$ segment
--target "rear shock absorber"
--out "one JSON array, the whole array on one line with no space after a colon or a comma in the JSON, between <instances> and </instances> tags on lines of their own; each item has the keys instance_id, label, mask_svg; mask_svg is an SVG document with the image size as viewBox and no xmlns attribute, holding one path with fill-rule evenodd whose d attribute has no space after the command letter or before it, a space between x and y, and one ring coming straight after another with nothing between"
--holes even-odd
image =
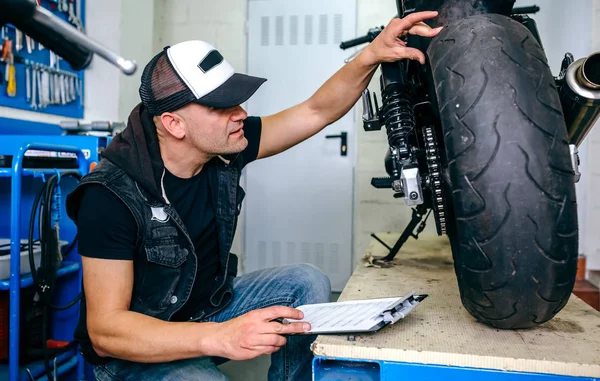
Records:
<instances>
[{"instance_id":1,"label":"rear shock absorber","mask_svg":"<svg viewBox=\"0 0 600 381\"><path fill-rule=\"evenodd\" d=\"M393 188L400 188L400 183L402 166L409 163L411 160L407 138L409 134L415 127L415 118L411 103L408 95L403 68L399 63L384 63L381 68L382 72L381 79L382 107L381 112L382 120L386 127L390 147L391 161L391 166L388 164L388 170L393 180L398 185Z\"/></svg>"},{"instance_id":2,"label":"rear shock absorber","mask_svg":"<svg viewBox=\"0 0 600 381\"><path fill-rule=\"evenodd\" d=\"M398 147L400 159L405 160L410 157L407 147L406 137L415 128L415 118L412 106L405 92L401 92L399 88L394 86L390 86L383 90L383 101L382 114L386 128L390 147Z\"/></svg>"}]
</instances>

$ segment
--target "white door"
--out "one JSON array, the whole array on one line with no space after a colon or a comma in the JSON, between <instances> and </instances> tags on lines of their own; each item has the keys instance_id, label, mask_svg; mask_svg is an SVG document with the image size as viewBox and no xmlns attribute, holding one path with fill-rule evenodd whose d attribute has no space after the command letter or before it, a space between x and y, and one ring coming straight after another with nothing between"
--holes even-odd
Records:
<instances>
[{"instance_id":1,"label":"white door","mask_svg":"<svg viewBox=\"0 0 600 381\"><path fill-rule=\"evenodd\" d=\"M247 260L244 268L249 271L280 265L298 263L313 263L329 276L334 291L341 291L352 272L353 184L353 168L355 160L355 119L354 110L337 122L303 143L277 156L259 161L249 166L246 173L245 248ZM272 114L306 100L332 75L344 64L344 60L350 53L339 49L340 42L355 37L356 13L356 0L249 0L248 73L269 79L248 104L249 115L263 116ZM347 156L341 156L341 138L326 139L326 135L339 135L345 131L348 137Z\"/></svg>"}]
</instances>

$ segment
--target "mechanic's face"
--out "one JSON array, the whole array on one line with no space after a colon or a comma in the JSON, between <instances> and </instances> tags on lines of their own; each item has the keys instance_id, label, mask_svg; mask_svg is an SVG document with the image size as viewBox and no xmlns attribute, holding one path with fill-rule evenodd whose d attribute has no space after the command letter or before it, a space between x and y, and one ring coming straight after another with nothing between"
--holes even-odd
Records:
<instances>
[{"instance_id":1,"label":"mechanic's face","mask_svg":"<svg viewBox=\"0 0 600 381\"><path fill-rule=\"evenodd\" d=\"M178 111L185 121L185 125L186 137L192 145L200 151L210 155L216 155L238 153L244 150L247 146L248 142L244 135L243 126L243 122L247 116L246 111L240 106L218 109L196 104L189 104Z\"/></svg>"}]
</instances>

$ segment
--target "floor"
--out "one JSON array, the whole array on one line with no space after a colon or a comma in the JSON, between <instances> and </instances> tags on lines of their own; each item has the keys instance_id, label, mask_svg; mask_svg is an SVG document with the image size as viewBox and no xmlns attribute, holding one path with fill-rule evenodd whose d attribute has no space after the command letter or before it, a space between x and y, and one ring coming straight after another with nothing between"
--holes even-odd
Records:
<instances>
[{"instance_id":1,"label":"floor","mask_svg":"<svg viewBox=\"0 0 600 381\"><path fill-rule=\"evenodd\" d=\"M253 360L245 361L229 362L219 367L227 377L232 381L262 381L266 380L266 376L270 363L270 356L262 356ZM340 293L332 293L331 301L336 301L339 297Z\"/></svg>"}]
</instances>

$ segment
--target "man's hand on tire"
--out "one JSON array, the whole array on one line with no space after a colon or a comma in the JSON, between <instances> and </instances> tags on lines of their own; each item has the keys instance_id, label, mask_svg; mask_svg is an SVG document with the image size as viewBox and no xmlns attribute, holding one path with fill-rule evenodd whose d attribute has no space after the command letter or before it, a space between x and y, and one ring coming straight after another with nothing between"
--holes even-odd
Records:
<instances>
[{"instance_id":1,"label":"man's hand on tire","mask_svg":"<svg viewBox=\"0 0 600 381\"><path fill-rule=\"evenodd\" d=\"M410 34L425 37L435 37L442 29L442 27L434 28L429 27L424 21L438 16L438 12L434 11L426 11L413 13L401 19L397 18L393 19L370 45L366 47L364 53L368 55L374 64L378 64L382 62L394 62L406 58L419 61L421 64L425 64L425 56L421 51L415 48L407 47L405 42L401 39Z\"/></svg>"}]
</instances>

